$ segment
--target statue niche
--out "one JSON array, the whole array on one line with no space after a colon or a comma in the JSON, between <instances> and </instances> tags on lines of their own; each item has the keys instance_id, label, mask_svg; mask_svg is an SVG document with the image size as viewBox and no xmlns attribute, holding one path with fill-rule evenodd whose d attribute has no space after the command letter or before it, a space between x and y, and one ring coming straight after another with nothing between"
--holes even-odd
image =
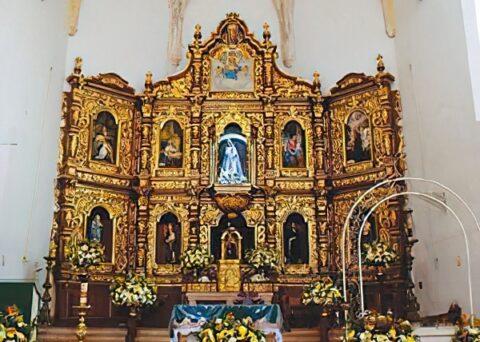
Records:
<instances>
[{"instance_id":1,"label":"statue niche","mask_svg":"<svg viewBox=\"0 0 480 342\"><path fill-rule=\"evenodd\" d=\"M289 215L283 227L284 263L287 264L308 264L309 260L309 256L308 225L300 214L294 213Z\"/></svg>"},{"instance_id":2,"label":"statue niche","mask_svg":"<svg viewBox=\"0 0 480 342\"><path fill-rule=\"evenodd\" d=\"M105 250L105 262L112 262L113 258L113 221L110 216L107 210L102 207L94 207L87 219L87 225L86 236L88 240L100 242L104 246Z\"/></svg>"},{"instance_id":3,"label":"statue niche","mask_svg":"<svg viewBox=\"0 0 480 342\"><path fill-rule=\"evenodd\" d=\"M233 123L226 126L224 132L219 138L218 169L218 182L221 184L242 184L248 182L246 153L247 151L247 139L242 133L241 128L236 124Z\"/></svg>"},{"instance_id":4,"label":"statue niche","mask_svg":"<svg viewBox=\"0 0 480 342\"><path fill-rule=\"evenodd\" d=\"M243 216L239 214L234 219L229 219L227 215L222 216L218 227L211 227L211 237L210 241L211 253L215 260L226 259L238 259L242 260L247 250L255 248L255 233L253 228L247 228L246 221Z\"/></svg>"},{"instance_id":5,"label":"statue niche","mask_svg":"<svg viewBox=\"0 0 480 342\"><path fill-rule=\"evenodd\" d=\"M181 226L177 217L171 213L166 213L161 217L157 223L156 232L156 247L155 260L157 264L179 264L179 257L181 249Z\"/></svg>"},{"instance_id":6,"label":"statue niche","mask_svg":"<svg viewBox=\"0 0 480 342\"><path fill-rule=\"evenodd\" d=\"M282 132L283 158L283 167L290 168L306 168L306 158L305 153L306 149L305 142L305 132L297 121L289 121L285 126Z\"/></svg>"},{"instance_id":7,"label":"statue niche","mask_svg":"<svg viewBox=\"0 0 480 342\"><path fill-rule=\"evenodd\" d=\"M115 164L116 162L117 138L118 126L114 117L112 114L106 111L101 111L93 121L93 130L92 139L91 158L92 160L105 162Z\"/></svg>"}]
</instances>

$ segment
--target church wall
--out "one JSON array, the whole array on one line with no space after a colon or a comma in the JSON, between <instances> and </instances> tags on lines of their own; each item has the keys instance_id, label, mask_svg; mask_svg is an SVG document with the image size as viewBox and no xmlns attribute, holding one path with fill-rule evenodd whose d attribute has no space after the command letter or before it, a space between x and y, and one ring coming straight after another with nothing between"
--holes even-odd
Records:
<instances>
[{"instance_id":1,"label":"church wall","mask_svg":"<svg viewBox=\"0 0 480 342\"><path fill-rule=\"evenodd\" d=\"M52 220L54 182L60 120L61 94L65 74L64 69L67 42L66 13L66 0L44 1L31 1L1 1L0 6L0 21L2 25L0 32L0 46L2 46L0 94L0 174L0 213L1 223L0 254L0 281L32 280L35 275L34 270L45 265L42 257L48 253L48 243ZM22 264L22 256L26 256L27 262Z\"/></svg>"},{"instance_id":2,"label":"church wall","mask_svg":"<svg viewBox=\"0 0 480 342\"><path fill-rule=\"evenodd\" d=\"M155 81L166 77L176 71L167 63L168 11L167 1L141 0L133 2L126 0L106 0L99 2L83 2L81 10L77 35L69 39L66 66L69 73L75 57L81 56L84 60L83 72L88 75L112 71L122 76L138 91L143 89L144 75L146 71L151 70ZM396 74L394 41L386 36L385 32L381 5L379 1L353 1L349 0L331 1L303 0L296 4L294 13L296 60L288 71L281 62L281 55L278 61L280 66L290 74L298 75L311 81L314 70L320 71L324 93L329 90L341 77L350 72L375 73L375 58L378 53L383 53L389 72ZM273 44L281 45L276 13L271 0L259 1L252 0L234 1L212 0L190 0L185 13L182 44L182 59L178 71L184 67L186 46L192 41L195 23L201 24L203 39L207 39L218 23L229 12L238 12L259 40L262 36L264 21L269 22Z\"/></svg>"},{"instance_id":3,"label":"church wall","mask_svg":"<svg viewBox=\"0 0 480 342\"><path fill-rule=\"evenodd\" d=\"M404 127L409 175L434 179L445 184L460 194L473 209L476 215L480 216L480 199L478 195L480 188L478 152L480 148L479 124L475 119L461 6L460 1L441 0L437 1L410 1L396 1L398 25L396 43L397 58L404 117ZM450 303L455 299L465 311L469 312L465 247L458 223L445 210L422 201L412 200L415 235L420 241L413 250L415 255L414 270L417 296L421 305L422 314L432 315L447 311ZM480 233L475 231L473 221L452 196L447 195L447 204L458 210L467 227L471 251L472 262L480 261L480 251L476 247L480 242ZM478 266L472 266L475 310L480 310L480 275ZM415 185L410 188L442 193L440 188ZM421 281L424 289L418 288Z\"/></svg>"}]
</instances>

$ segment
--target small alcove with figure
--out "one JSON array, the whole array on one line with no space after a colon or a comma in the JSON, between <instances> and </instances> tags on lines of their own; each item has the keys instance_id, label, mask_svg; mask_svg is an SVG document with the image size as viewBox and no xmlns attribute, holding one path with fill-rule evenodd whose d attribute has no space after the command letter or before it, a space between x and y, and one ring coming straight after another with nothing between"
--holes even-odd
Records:
<instances>
[{"instance_id":1,"label":"small alcove with figure","mask_svg":"<svg viewBox=\"0 0 480 342\"><path fill-rule=\"evenodd\" d=\"M243 184L248 183L249 174L248 176L247 139L243 133L241 127L235 123L230 123L225 128L218 141L218 172L217 181L221 184Z\"/></svg>"},{"instance_id":2,"label":"small alcove with figure","mask_svg":"<svg viewBox=\"0 0 480 342\"><path fill-rule=\"evenodd\" d=\"M283 227L283 256L285 264L308 264L309 260L309 256L308 225L303 216L297 213L292 213L287 218Z\"/></svg>"},{"instance_id":3,"label":"small alcove with figure","mask_svg":"<svg viewBox=\"0 0 480 342\"><path fill-rule=\"evenodd\" d=\"M103 207L98 206L93 208L88 217L87 222L86 238L91 241L98 241L104 246L105 250L105 262L110 263L113 259L114 230L113 224L113 220L110 216L109 212Z\"/></svg>"},{"instance_id":4,"label":"small alcove with figure","mask_svg":"<svg viewBox=\"0 0 480 342\"><path fill-rule=\"evenodd\" d=\"M180 259L179 259L181 248L181 226L179 220L175 214L169 212L159 217L156 228L156 245L155 262L158 264L178 264Z\"/></svg>"}]
</instances>

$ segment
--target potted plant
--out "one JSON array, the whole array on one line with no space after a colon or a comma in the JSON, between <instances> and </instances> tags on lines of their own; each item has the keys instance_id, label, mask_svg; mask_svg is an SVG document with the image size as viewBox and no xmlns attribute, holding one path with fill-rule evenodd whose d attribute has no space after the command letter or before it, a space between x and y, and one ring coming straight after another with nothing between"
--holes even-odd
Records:
<instances>
[{"instance_id":1,"label":"potted plant","mask_svg":"<svg viewBox=\"0 0 480 342\"><path fill-rule=\"evenodd\" d=\"M125 278L122 277L116 278L110 287L110 293L113 304L129 308L129 316L127 341L134 341L136 333L136 323L138 311L145 307L153 305L155 302L157 297L154 286L148 283L146 279L143 275L138 275L130 274Z\"/></svg>"},{"instance_id":2,"label":"potted plant","mask_svg":"<svg viewBox=\"0 0 480 342\"><path fill-rule=\"evenodd\" d=\"M180 258L182 272L185 274L192 274L194 281L197 281L200 273L204 270L209 267L212 261L212 257L210 256L205 248L198 246L191 247L184 252Z\"/></svg>"},{"instance_id":3,"label":"potted plant","mask_svg":"<svg viewBox=\"0 0 480 342\"><path fill-rule=\"evenodd\" d=\"M11 305L6 308L5 312L0 312L0 341L9 342L26 342L29 340L31 331L31 326L24 322L23 316L20 312L19 308L15 305Z\"/></svg>"},{"instance_id":4,"label":"potted plant","mask_svg":"<svg viewBox=\"0 0 480 342\"><path fill-rule=\"evenodd\" d=\"M255 249L246 251L245 260L248 265L255 271L254 275L249 278L253 282L262 282L270 280L269 275L273 272L278 272L279 268L278 266L279 262L278 256L274 250L263 246L262 246Z\"/></svg>"},{"instance_id":5,"label":"potted plant","mask_svg":"<svg viewBox=\"0 0 480 342\"><path fill-rule=\"evenodd\" d=\"M376 242L363 244L363 249L362 256L364 264L368 266L376 267L378 272L377 272L379 276L383 275L385 267L387 268L394 262L398 259L397 253L386 243L382 241L378 241Z\"/></svg>"},{"instance_id":6,"label":"potted plant","mask_svg":"<svg viewBox=\"0 0 480 342\"><path fill-rule=\"evenodd\" d=\"M247 317L242 319L236 319L233 313L229 312L222 318L218 318L204 324L201 329L198 335L201 342L232 342L239 341L262 342L266 341L265 335L263 331L256 328L251 317Z\"/></svg>"}]
</instances>

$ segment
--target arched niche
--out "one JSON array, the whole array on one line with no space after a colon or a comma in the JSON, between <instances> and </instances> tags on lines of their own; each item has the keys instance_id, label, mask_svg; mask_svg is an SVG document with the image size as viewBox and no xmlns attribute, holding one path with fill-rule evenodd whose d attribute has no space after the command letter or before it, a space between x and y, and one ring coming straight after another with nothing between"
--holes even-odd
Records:
<instances>
[{"instance_id":1,"label":"arched niche","mask_svg":"<svg viewBox=\"0 0 480 342\"><path fill-rule=\"evenodd\" d=\"M292 213L287 218L283 226L283 259L285 264L309 264L309 232L308 225L303 216L297 213Z\"/></svg>"},{"instance_id":2,"label":"arched niche","mask_svg":"<svg viewBox=\"0 0 480 342\"><path fill-rule=\"evenodd\" d=\"M344 138L345 160L346 164L368 161L372 160L372 133L370 121L366 113L360 110L354 110L347 118L345 122L344 133Z\"/></svg>"},{"instance_id":3,"label":"arched niche","mask_svg":"<svg viewBox=\"0 0 480 342\"><path fill-rule=\"evenodd\" d=\"M181 243L182 239L181 232L181 225L178 218L175 214L168 212L159 217L156 228L156 236L155 259L156 264L178 264L181 251Z\"/></svg>"},{"instance_id":4,"label":"arched niche","mask_svg":"<svg viewBox=\"0 0 480 342\"><path fill-rule=\"evenodd\" d=\"M110 216L109 212L105 208L98 206L92 209L88 217L87 221L86 238L91 241L98 241L104 246L105 250L105 262L110 263L113 259L114 233L114 229L113 220Z\"/></svg>"},{"instance_id":5,"label":"arched niche","mask_svg":"<svg viewBox=\"0 0 480 342\"><path fill-rule=\"evenodd\" d=\"M218 226L210 228L210 251L215 260L218 260L222 258L222 237L229 227L234 227L241 237L241 250L239 254L243 259L247 250L255 248L255 228L248 227L245 219L240 213L234 218L229 218L227 214L224 214L219 221Z\"/></svg>"},{"instance_id":6,"label":"arched niche","mask_svg":"<svg viewBox=\"0 0 480 342\"><path fill-rule=\"evenodd\" d=\"M104 162L112 164L116 163L118 143L118 124L113 114L107 111L100 111L94 119L92 124L91 145L91 159L95 161Z\"/></svg>"},{"instance_id":7,"label":"arched niche","mask_svg":"<svg viewBox=\"0 0 480 342\"><path fill-rule=\"evenodd\" d=\"M218 156L217 179L218 183L227 185L248 183L249 176L248 173L248 150L247 137L243 134L242 129L237 123L231 123L226 125L218 140Z\"/></svg>"},{"instance_id":8,"label":"arched niche","mask_svg":"<svg viewBox=\"0 0 480 342\"><path fill-rule=\"evenodd\" d=\"M158 160L158 164L159 168L183 168L184 150L184 133L182 128L176 120L168 120L161 127L159 138L160 139L159 146L160 146Z\"/></svg>"},{"instance_id":9,"label":"arched niche","mask_svg":"<svg viewBox=\"0 0 480 342\"><path fill-rule=\"evenodd\" d=\"M282 166L285 168L306 168L306 142L305 131L297 121L293 120L287 123L284 127L282 131Z\"/></svg>"}]
</instances>

